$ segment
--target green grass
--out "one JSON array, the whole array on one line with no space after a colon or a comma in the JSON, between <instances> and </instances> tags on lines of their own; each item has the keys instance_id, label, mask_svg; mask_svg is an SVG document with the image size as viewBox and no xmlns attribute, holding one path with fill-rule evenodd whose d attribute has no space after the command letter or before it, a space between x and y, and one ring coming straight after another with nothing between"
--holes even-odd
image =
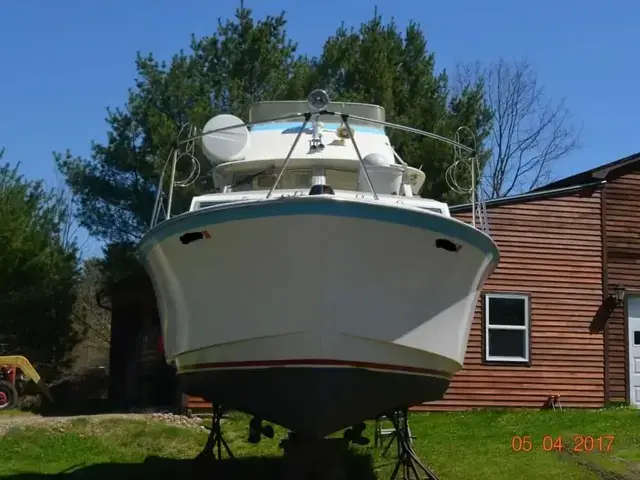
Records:
<instances>
[{"instance_id":1,"label":"green grass","mask_svg":"<svg viewBox=\"0 0 640 480\"><path fill-rule=\"evenodd\" d=\"M640 462L640 445L639 412L629 409L612 409L600 411L529 412L492 412L488 411L417 414L411 415L410 422L416 453L444 480L492 478L498 480L554 478L573 479L596 479L600 477L578 464L578 460L586 460L636 479ZM68 477L75 479L149 479L174 478L193 474L194 462L190 462L204 444L208 432L160 423L154 420L125 419L93 420L80 419L64 423L15 427L0 439L0 476L10 480L45 479L51 475L75 469ZM234 413L224 425L225 436L235 455L246 460L232 464L226 461L227 474L215 478L279 478L280 452L277 440L285 437L284 430L276 429L276 439L264 441L257 445L246 444L248 417ZM393 467L393 457L381 458L372 446L352 448L353 453L347 456L349 478L388 478ZM576 458L561 452L543 451L542 440L548 435L554 438L561 437L568 448L574 435L614 436L609 452L580 453ZM532 450L527 452L513 452L512 437L530 436ZM365 433L372 437L373 426L369 424Z\"/></svg>"},{"instance_id":2,"label":"green grass","mask_svg":"<svg viewBox=\"0 0 640 480\"><path fill-rule=\"evenodd\" d=\"M18 409L10 409L8 410L0 410L0 418L4 417L15 416L32 415L32 413L30 412Z\"/></svg>"}]
</instances>

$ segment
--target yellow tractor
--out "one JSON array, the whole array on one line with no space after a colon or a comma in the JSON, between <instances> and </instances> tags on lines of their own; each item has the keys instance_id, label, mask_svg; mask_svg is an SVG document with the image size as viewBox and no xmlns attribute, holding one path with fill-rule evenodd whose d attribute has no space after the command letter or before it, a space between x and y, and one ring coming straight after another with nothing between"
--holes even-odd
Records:
<instances>
[{"instance_id":1,"label":"yellow tractor","mask_svg":"<svg viewBox=\"0 0 640 480\"><path fill-rule=\"evenodd\" d=\"M29 361L24 356L0 356L0 411L17 407L20 398L26 385L30 380L33 381L40 391L49 401L54 401L47 387L41 379L39 375Z\"/></svg>"}]
</instances>

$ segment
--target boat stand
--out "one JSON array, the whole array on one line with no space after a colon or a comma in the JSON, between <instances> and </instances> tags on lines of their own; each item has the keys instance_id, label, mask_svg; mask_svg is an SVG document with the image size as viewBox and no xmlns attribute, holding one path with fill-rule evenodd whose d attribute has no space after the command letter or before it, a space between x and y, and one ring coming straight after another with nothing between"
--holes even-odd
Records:
<instances>
[{"instance_id":1,"label":"boat stand","mask_svg":"<svg viewBox=\"0 0 640 480\"><path fill-rule=\"evenodd\" d=\"M235 458L230 449L222 434L221 423L223 410L220 405L213 406L213 416L211 429L206 444L203 449L195 459L212 459L222 460L222 449L224 448L229 458ZM217 459L215 452L217 449Z\"/></svg>"},{"instance_id":2,"label":"boat stand","mask_svg":"<svg viewBox=\"0 0 640 480\"><path fill-rule=\"evenodd\" d=\"M387 452L392 443L396 443L397 453L397 460L392 474L389 480L395 480L399 478L403 480L439 480L435 473L422 463L412 448L410 432L408 424L408 409L400 409L386 415L393 424L395 430L391 435L389 442L384 450L383 455ZM398 477L401 469L402 471L402 476Z\"/></svg>"},{"instance_id":3,"label":"boat stand","mask_svg":"<svg viewBox=\"0 0 640 480\"><path fill-rule=\"evenodd\" d=\"M315 479L322 480L347 480L342 461L341 454L348 446L348 441L341 438L304 438L291 431L288 438L279 444L284 449L285 467L285 480Z\"/></svg>"}]
</instances>

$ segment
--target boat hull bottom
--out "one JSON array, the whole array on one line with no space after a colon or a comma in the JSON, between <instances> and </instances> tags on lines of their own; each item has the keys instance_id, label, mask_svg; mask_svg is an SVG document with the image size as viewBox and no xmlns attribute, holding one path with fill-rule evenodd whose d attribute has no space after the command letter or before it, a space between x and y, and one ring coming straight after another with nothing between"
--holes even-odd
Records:
<instances>
[{"instance_id":1,"label":"boat hull bottom","mask_svg":"<svg viewBox=\"0 0 640 480\"><path fill-rule=\"evenodd\" d=\"M450 380L442 377L370 370L362 368L306 367L273 367L268 368L219 370L183 373L179 375L183 392L196 396L229 409L241 411L303 435L320 438L363 421L372 419L395 408L409 407L441 399L449 385Z\"/></svg>"}]
</instances>

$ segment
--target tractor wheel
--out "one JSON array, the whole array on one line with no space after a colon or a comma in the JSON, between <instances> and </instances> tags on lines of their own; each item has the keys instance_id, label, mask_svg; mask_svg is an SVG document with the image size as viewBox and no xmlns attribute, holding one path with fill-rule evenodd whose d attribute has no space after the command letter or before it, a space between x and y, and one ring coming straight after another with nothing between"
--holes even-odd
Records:
<instances>
[{"instance_id":1,"label":"tractor wheel","mask_svg":"<svg viewBox=\"0 0 640 480\"><path fill-rule=\"evenodd\" d=\"M19 396L17 391L14 385L6 381L0 381L0 410L7 410L13 408L17 406Z\"/></svg>"}]
</instances>

